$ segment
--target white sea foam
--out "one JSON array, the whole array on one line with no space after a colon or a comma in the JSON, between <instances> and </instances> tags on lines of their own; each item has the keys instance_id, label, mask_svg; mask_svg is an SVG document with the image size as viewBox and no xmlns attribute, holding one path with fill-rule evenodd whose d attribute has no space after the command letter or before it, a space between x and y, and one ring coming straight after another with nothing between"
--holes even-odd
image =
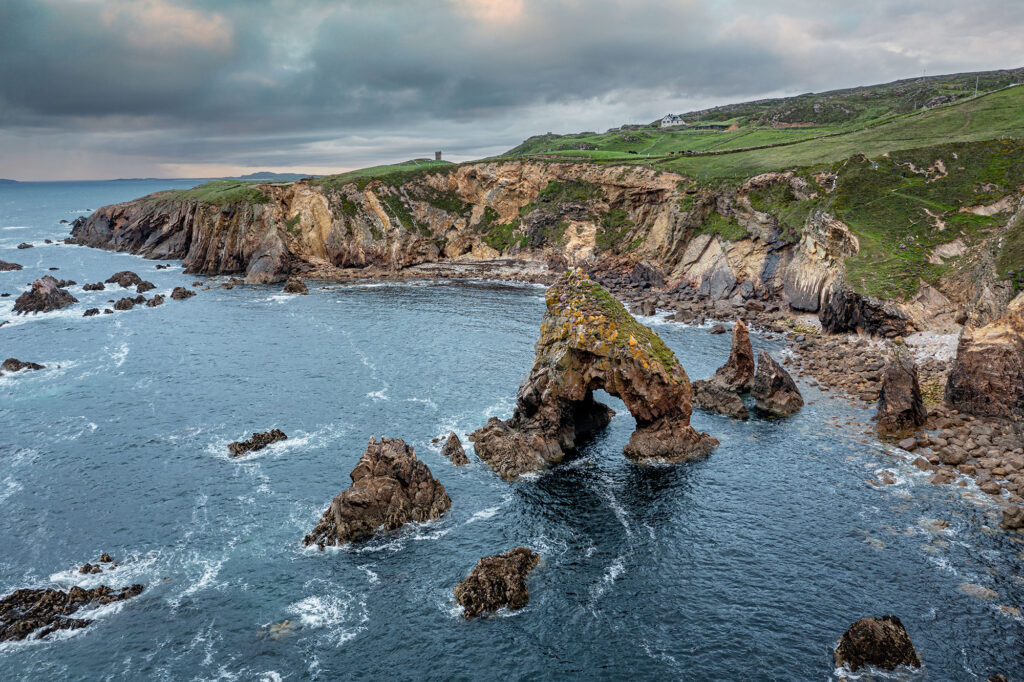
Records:
<instances>
[{"instance_id":1,"label":"white sea foam","mask_svg":"<svg viewBox=\"0 0 1024 682\"><path fill-rule=\"evenodd\" d=\"M8 498L22 490L23 486L15 479L9 476L6 476L0 485L0 503L4 503Z\"/></svg>"},{"instance_id":2,"label":"white sea foam","mask_svg":"<svg viewBox=\"0 0 1024 682\"><path fill-rule=\"evenodd\" d=\"M387 388L366 394L366 397L371 398L374 402L381 401L386 401L391 399L387 395Z\"/></svg>"},{"instance_id":3,"label":"white sea foam","mask_svg":"<svg viewBox=\"0 0 1024 682\"><path fill-rule=\"evenodd\" d=\"M474 513L466 522L467 524L476 522L477 521L491 518L497 514L500 510L502 506L494 506Z\"/></svg>"},{"instance_id":4,"label":"white sea foam","mask_svg":"<svg viewBox=\"0 0 1024 682\"><path fill-rule=\"evenodd\" d=\"M5 226L0 229L5 230L16 230L31 229L31 226L19 225L14 225L10 226Z\"/></svg>"},{"instance_id":5,"label":"white sea foam","mask_svg":"<svg viewBox=\"0 0 1024 682\"><path fill-rule=\"evenodd\" d=\"M613 583L625 573L624 555L620 555L606 568L599 582L593 585L590 590L591 598L591 606L610 588Z\"/></svg>"},{"instance_id":6,"label":"white sea foam","mask_svg":"<svg viewBox=\"0 0 1024 682\"><path fill-rule=\"evenodd\" d=\"M407 398L404 402L409 402L422 404L426 405L432 409L435 410L439 409L437 404L433 400L429 398L414 398Z\"/></svg>"},{"instance_id":7,"label":"white sea foam","mask_svg":"<svg viewBox=\"0 0 1024 682\"><path fill-rule=\"evenodd\" d=\"M379 583L380 579L378 574L372 570L367 566L359 566L359 569L365 573L369 582L373 584Z\"/></svg>"},{"instance_id":8,"label":"white sea foam","mask_svg":"<svg viewBox=\"0 0 1024 682\"><path fill-rule=\"evenodd\" d=\"M319 595L310 595L288 606L288 612L296 616L302 626L311 629L323 629L326 633L326 639L337 645L345 644L366 629L365 624L369 620L365 600L358 600L349 593L338 594L336 589L332 589L330 593Z\"/></svg>"}]
</instances>

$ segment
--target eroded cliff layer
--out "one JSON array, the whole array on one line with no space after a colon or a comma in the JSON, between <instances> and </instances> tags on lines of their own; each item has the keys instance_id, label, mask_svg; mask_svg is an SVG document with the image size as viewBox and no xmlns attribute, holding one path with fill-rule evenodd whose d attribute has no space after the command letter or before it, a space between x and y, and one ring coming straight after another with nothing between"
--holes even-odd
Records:
<instances>
[{"instance_id":1,"label":"eroded cliff layer","mask_svg":"<svg viewBox=\"0 0 1024 682\"><path fill-rule=\"evenodd\" d=\"M567 266L622 269L644 261L663 272L667 286L688 286L711 300L770 300L789 305L795 313L828 313L831 327L895 330L955 325L954 318L970 318L976 325L996 318L1011 296L1006 286L992 284L994 264L979 263L968 277L954 267L947 285L921 281L913 297L894 285L892 295L900 306L878 303L859 295L842 298L859 305L829 305L835 292L850 293L848 263L863 256L856 231L837 217L851 202L871 198L850 196L850 185L866 170L862 159L828 173L771 172L735 183L702 184L683 176L639 166L517 160L430 167L418 172L396 172L369 179L337 176L295 182L257 185L219 181L190 190L158 193L134 201L108 206L74 223L72 235L80 244L141 254L151 258L182 259L189 273L244 274L250 283L278 282L295 273L328 278L410 269L429 277L443 263L476 276L502 271L515 278L550 281ZM968 258L951 232L938 258ZM916 243L909 238L892 246L901 250ZM864 265L858 261L857 283L863 279Z\"/></svg>"}]
</instances>

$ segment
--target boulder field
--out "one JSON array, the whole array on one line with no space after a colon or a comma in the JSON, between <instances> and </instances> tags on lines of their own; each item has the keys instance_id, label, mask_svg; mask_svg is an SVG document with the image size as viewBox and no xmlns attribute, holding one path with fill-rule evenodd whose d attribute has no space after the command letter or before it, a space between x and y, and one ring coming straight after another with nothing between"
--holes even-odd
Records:
<instances>
[{"instance_id":1,"label":"boulder field","mask_svg":"<svg viewBox=\"0 0 1024 682\"><path fill-rule=\"evenodd\" d=\"M479 456L501 476L509 481L527 472L540 470L558 462L609 423L613 410L595 400L592 391L601 389L623 400L636 422L636 428L623 454L636 461L664 460L679 462L706 456L718 443L717 439L694 430L689 421L692 408L689 377L672 352L652 330L637 322L613 296L578 270L572 270L561 276L545 295L546 304L533 367L520 385L513 415L508 421L495 418L469 436Z\"/></svg>"}]
</instances>

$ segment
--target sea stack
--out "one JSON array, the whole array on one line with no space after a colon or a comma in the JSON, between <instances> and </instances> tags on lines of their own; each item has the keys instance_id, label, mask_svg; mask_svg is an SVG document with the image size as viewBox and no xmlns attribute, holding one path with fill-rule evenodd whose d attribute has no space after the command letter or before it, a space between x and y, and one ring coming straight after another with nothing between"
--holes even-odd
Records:
<instances>
[{"instance_id":1,"label":"sea stack","mask_svg":"<svg viewBox=\"0 0 1024 682\"><path fill-rule=\"evenodd\" d=\"M706 456L718 443L716 438L696 431L689 423L692 409L690 382L683 367L656 333L635 320L609 292L577 269L564 273L546 293L546 304L533 366L520 386L513 415L508 421L492 417L485 426L469 435L478 455L507 481L527 472L540 470L557 462L607 425L615 413L594 399L593 390L602 389L623 400L636 422L636 428L623 453L635 461L686 461Z\"/></svg>"},{"instance_id":2,"label":"sea stack","mask_svg":"<svg viewBox=\"0 0 1024 682\"><path fill-rule=\"evenodd\" d=\"M426 464L416 458L414 450L401 439L371 439L358 464L351 473L352 484L349 488L335 497L317 525L303 540L305 545L315 544L322 549L328 545L338 545L372 536L376 533L395 529L409 522L424 522L441 517L451 507L451 501L442 484L434 478Z\"/></svg>"}]
</instances>

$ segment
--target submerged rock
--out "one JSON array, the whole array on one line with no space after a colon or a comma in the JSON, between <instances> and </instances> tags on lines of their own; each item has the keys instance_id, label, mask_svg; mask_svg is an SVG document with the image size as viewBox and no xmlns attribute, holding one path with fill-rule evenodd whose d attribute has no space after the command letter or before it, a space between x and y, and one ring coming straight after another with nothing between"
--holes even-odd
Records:
<instances>
[{"instance_id":1,"label":"submerged rock","mask_svg":"<svg viewBox=\"0 0 1024 682\"><path fill-rule=\"evenodd\" d=\"M53 277L48 275L34 281L30 290L20 295L16 301L13 310L14 314L21 314L47 312L63 308L78 302L78 300L67 291L59 287L59 282Z\"/></svg>"},{"instance_id":2,"label":"submerged rock","mask_svg":"<svg viewBox=\"0 0 1024 682\"><path fill-rule=\"evenodd\" d=\"M88 317L98 315L100 314L100 310L97 308L90 308L83 313L83 317Z\"/></svg>"},{"instance_id":3,"label":"submerged rock","mask_svg":"<svg viewBox=\"0 0 1024 682\"><path fill-rule=\"evenodd\" d=\"M466 465L470 462L465 452L461 441L455 431L450 433L441 450L441 454L449 459L455 464L459 466Z\"/></svg>"},{"instance_id":4,"label":"submerged rock","mask_svg":"<svg viewBox=\"0 0 1024 682\"><path fill-rule=\"evenodd\" d=\"M42 370L46 366L32 362L24 362L14 358L7 358L0 366L0 372L5 372L12 373L20 371L24 369L33 370Z\"/></svg>"},{"instance_id":5,"label":"submerged rock","mask_svg":"<svg viewBox=\"0 0 1024 682\"><path fill-rule=\"evenodd\" d=\"M896 353L888 360L883 374L877 409L877 420L876 429L880 435L901 436L915 431L924 424L927 417L927 411L924 406L918 379L917 367L909 353Z\"/></svg>"},{"instance_id":6,"label":"submerged rock","mask_svg":"<svg viewBox=\"0 0 1024 682\"><path fill-rule=\"evenodd\" d=\"M0 271L15 271L22 270L23 266L17 263L7 262L0 260Z\"/></svg>"},{"instance_id":7,"label":"submerged rock","mask_svg":"<svg viewBox=\"0 0 1024 682\"><path fill-rule=\"evenodd\" d=\"M107 283L115 283L124 288L129 288L133 286L136 286L143 281L139 275L131 271L121 271L116 273L105 281Z\"/></svg>"},{"instance_id":8,"label":"submerged rock","mask_svg":"<svg viewBox=\"0 0 1024 682\"><path fill-rule=\"evenodd\" d=\"M888 670L893 670L900 666L920 667L920 662L909 636L899 618L895 616L884 616L880 618L863 618L852 625L842 637L834 653L836 666L848 665L851 671L856 671L867 664Z\"/></svg>"},{"instance_id":9,"label":"submerged rock","mask_svg":"<svg viewBox=\"0 0 1024 682\"><path fill-rule=\"evenodd\" d=\"M301 295L308 295L308 288L301 278L297 277L290 277L287 281L283 289L284 293L298 294Z\"/></svg>"},{"instance_id":10,"label":"submerged rock","mask_svg":"<svg viewBox=\"0 0 1024 682\"><path fill-rule=\"evenodd\" d=\"M315 544L322 548L327 545L337 545L372 536L378 532L392 530L410 522L424 522L439 518L451 507L451 501L442 484L433 478L427 465L416 458L414 450L401 439L371 439L358 464L351 473L352 485L335 497L314 530L302 540L305 545Z\"/></svg>"},{"instance_id":11,"label":"submerged rock","mask_svg":"<svg viewBox=\"0 0 1024 682\"><path fill-rule=\"evenodd\" d=\"M82 286L84 291L96 291L105 290L105 285L101 282L94 283L88 283Z\"/></svg>"},{"instance_id":12,"label":"submerged rock","mask_svg":"<svg viewBox=\"0 0 1024 682\"><path fill-rule=\"evenodd\" d=\"M173 289L170 297L174 300L182 300L197 295L194 291L178 286Z\"/></svg>"},{"instance_id":13,"label":"submerged rock","mask_svg":"<svg viewBox=\"0 0 1024 682\"><path fill-rule=\"evenodd\" d=\"M1024 292L1011 301L1003 318L983 327L977 328L966 327L961 335L956 356L949 373L945 393L945 401L957 410L980 416L1014 419L1024 419Z\"/></svg>"},{"instance_id":14,"label":"submerged rock","mask_svg":"<svg viewBox=\"0 0 1024 682\"><path fill-rule=\"evenodd\" d=\"M518 547L504 554L481 558L469 576L459 583L454 589L455 598L463 608L465 618L472 618L486 611L494 611L506 606L512 610L524 607L529 599L529 589L526 583L526 576L539 564L540 556L525 547Z\"/></svg>"},{"instance_id":15,"label":"submerged rock","mask_svg":"<svg viewBox=\"0 0 1024 682\"><path fill-rule=\"evenodd\" d=\"M229 443L228 449L232 457L236 457L251 451L258 451L268 446L273 443L286 440L288 436L278 429L273 429L267 432L260 432L254 433L252 437L245 441Z\"/></svg>"},{"instance_id":16,"label":"submerged rock","mask_svg":"<svg viewBox=\"0 0 1024 682\"><path fill-rule=\"evenodd\" d=\"M514 479L526 472L539 470L557 462L609 423L614 411L593 399L593 390L602 389L623 400L636 421L636 429L623 453L636 461L664 460L684 461L706 456L719 441L693 429L689 422L692 409L690 382L682 366L656 333L636 321L611 294L577 270L564 274L546 293L547 308L543 318L533 367L520 386L512 419L491 418L485 426L469 435L478 455L503 478Z\"/></svg>"},{"instance_id":17,"label":"submerged rock","mask_svg":"<svg viewBox=\"0 0 1024 682\"><path fill-rule=\"evenodd\" d=\"M19 589L0 600L0 641L27 639L31 634L36 639L41 639L56 631L64 629L79 629L87 626L93 621L67 617L86 605L101 605L126 600L141 594L144 589L143 585L135 584L118 590L102 585L88 590L74 585L68 592L52 589Z\"/></svg>"},{"instance_id":18,"label":"submerged rock","mask_svg":"<svg viewBox=\"0 0 1024 682\"><path fill-rule=\"evenodd\" d=\"M756 401L756 406L759 410L779 416L788 416L794 414L802 407L804 403L795 383L787 371L772 358L766 351L762 350L759 355L754 381L751 392Z\"/></svg>"},{"instance_id":19,"label":"submerged rock","mask_svg":"<svg viewBox=\"0 0 1024 682\"><path fill-rule=\"evenodd\" d=\"M32 248L35 246L33 244L25 242L18 244L17 248L20 249L27 249Z\"/></svg>"}]
</instances>

